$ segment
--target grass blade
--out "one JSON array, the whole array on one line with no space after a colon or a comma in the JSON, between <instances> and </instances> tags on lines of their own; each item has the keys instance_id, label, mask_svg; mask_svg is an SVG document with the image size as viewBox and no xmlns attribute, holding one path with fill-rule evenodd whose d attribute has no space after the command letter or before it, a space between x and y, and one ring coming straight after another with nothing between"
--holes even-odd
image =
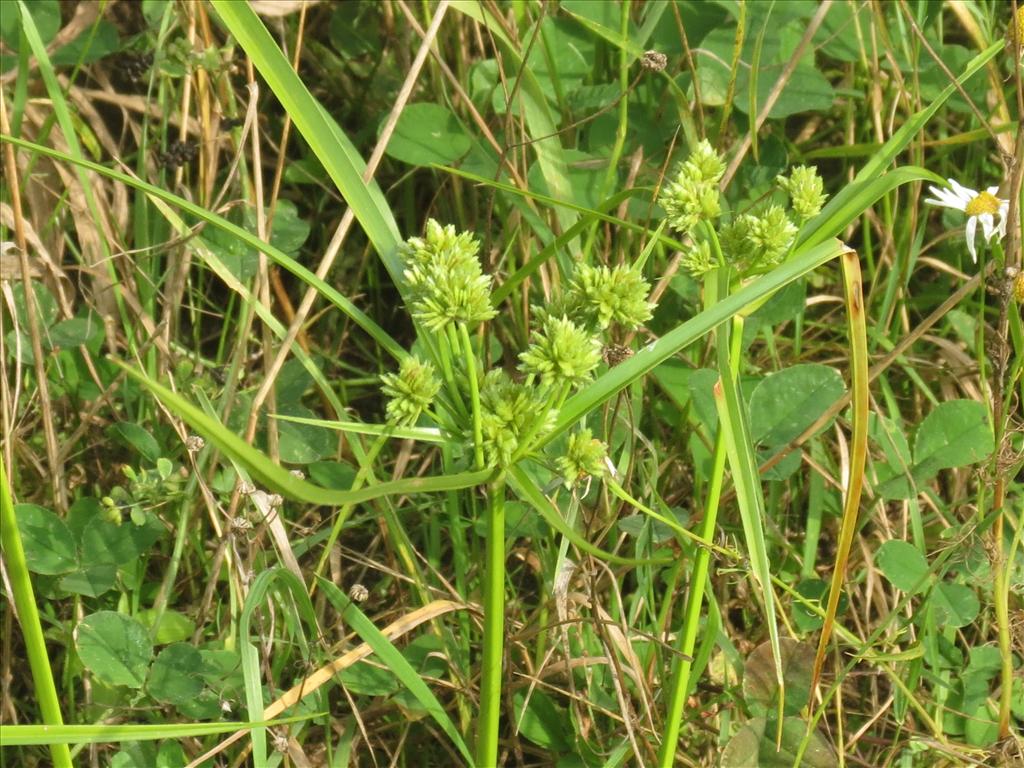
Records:
<instances>
[{"instance_id":1,"label":"grass blade","mask_svg":"<svg viewBox=\"0 0 1024 768\"><path fill-rule=\"evenodd\" d=\"M10 584L11 596L19 618L25 644L25 649L41 714L47 725L26 727L53 728L62 727L63 720L35 597L18 526L4 459L0 455L0 540ZM66 746L52 741L51 754L54 765L60 768L69 768L72 764L70 753ZM10 725L0 729L0 747L7 743Z\"/></svg>"},{"instance_id":2,"label":"grass blade","mask_svg":"<svg viewBox=\"0 0 1024 768\"><path fill-rule=\"evenodd\" d=\"M239 43L272 90L353 211L396 285L402 290L404 283L397 247L401 238L396 224L383 194L375 182L366 183L362 180L366 165L352 143L310 93L248 3L241 3L230 0L213 0L212 4L231 33Z\"/></svg>"},{"instance_id":3,"label":"grass blade","mask_svg":"<svg viewBox=\"0 0 1024 768\"><path fill-rule=\"evenodd\" d=\"M851 361L852 422L853 428L850 450L850 465L835 566L832 572L829 596L813 667L811 690L816 690L819 681L828 642L831 636L858 519L867 451L869 393L867 335L859 258L857 252L849 251L842 255L844 286L847 306Z\"/></svg>"},{"instance_id":4,"label":"grass blade","mask_svg":"<svg viewBox=\"0 0 1024 768\"><path fill-rule=\"evenodd\" d=\"M469 764L473 764L472 756L460 733L435 695L396 647L358 607L330 581L320 578L318 582L324 593L346 623L373 651L417 699L446 734Z\"/></svg>"},{"instance_id":5,"label":"grass blade","mask_svg":"<svg viewBox=\"0 0 1024 768\"><path fill-rule=\"evenodd\" d=\"M120 361L114 360L129 376L145 387L166 406L229 457L246 467L255 479L270 489L288 498L309 503L330 506L361 503L388 495L404 495L413 493L457 490L476 486L486 481L494 472L490 469L435 477L407 479L382 483L353 491L326 489L296 477L181 396Z\"/></svg>"},{"instance_id":6,"label":"grass blade","mask_svg":"<svg viewBox=\"0 0 1024 768\"><path fill-rule=\"evenodd\" d=\"M238 238L253 248L265 254L278 265L316 289L322 295L362 328L390 354L397 359L403 359L408 353L381 327L343 295L308 269L272 245L263 241L253 234L210 211L166 190L99 164L8 135L0 135L0 141L6 141L22 148L83 167L144 192L150 196L168 203Z\"/></svg>"},{"instance_id":7,"label":"grass blade","mask_svg":"<svg viewBox=\"0 0 1024 768\"><path fill-rule=\"evenodd\" d=\"M771 578L771 571L763 522L767 515L757 462L747 421L746 408L738 387L738 367L742 334L742 323L731 329L728 323L723 323L716 332L716 344L719 360L719 379L714 388L714 399L719 418L719 426L734 485L751 570L760 588L779 691L779 730L777 738L781 739L782 709L784 701L784 685L780 643ZM728 290L728 270L719 270L719 294Z\"/></svg>"},{"instance_id":8,"label":"grass blade","mask_svg":"<svg viewBox=\"0 0 1024 768\"><path fill-rule=\"evenodd\" d=\"M279 726L310 719L310 714L286 718L246 722L210 722L188 723L48 725L19 725L5 724L0 731L0 748L19 746L84 744L109 744L123 742L189 738L235 732L252 728Z\"/></svg>"}]
</instances>

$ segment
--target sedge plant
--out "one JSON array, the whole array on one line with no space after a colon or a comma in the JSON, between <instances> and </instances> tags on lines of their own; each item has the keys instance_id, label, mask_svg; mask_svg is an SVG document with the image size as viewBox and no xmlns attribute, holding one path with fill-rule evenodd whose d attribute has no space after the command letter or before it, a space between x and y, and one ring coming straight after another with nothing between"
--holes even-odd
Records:
<instances>
[{"instance_id":1,"label":"sedge plant","mask_svg":"<svg viewBox=\"0 0 1024 768\"><path fill-rule=\"evenodd\" d=\"M397 371L382 377L388 423L394 427L432 424L454 438L464 451L453 459L465 469L493 470L486 487L486 534L482 596L483 618L479 714L477 726L476 763L481 766L497 765L500 721L506 576L505 523L506 471L524 459L538 458L567 486L606 473L607 446L584 427L569 434L564 453L541 457L538 450L553 429L558 412L569 396L590 381L602 361L603 338L611 329L631 331L650 318L654 306L647 300L650 288L637 265L595 266L579 263L564 293L534 310L536 325L514 371L490 365L481 352L487 324L496 314L492 301L492 278L484 274L478 256L479 242L470 234L429 219L424 236L410 238L400 250L405 279L410 289L409 311L421 329L420 350L402 360Z\"/></svg>"}]
</instances>

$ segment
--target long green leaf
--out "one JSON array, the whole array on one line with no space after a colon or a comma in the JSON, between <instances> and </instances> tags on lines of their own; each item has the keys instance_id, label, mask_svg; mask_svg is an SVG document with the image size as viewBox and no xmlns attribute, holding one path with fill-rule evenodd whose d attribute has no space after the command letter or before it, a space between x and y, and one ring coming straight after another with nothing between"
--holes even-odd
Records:
<instances>
[{"instance_id":1,"label":"long green leaf","mask_svg":"<svg viewBox=\"0 0 1024 768\"><path fill-rule=\"evenodd\" d=\"M761 594L780 696L780 716L782 705L784 683L780 642L771 577L771 571L764 531L766 510L757 463L746 415L746 408L739 390L737 370L740 345L732 343L732 335L737 334L736 342L740 341L741 329L731 329L731 323L723 323L716 331L719 379L713 390L723 442L735 489L749 562ZM723 268L705 284L706 290L714 290L717 277L717 296L724 295L729 289L729 271Z\"/></svg>"},{"instance_id":2,"label":"long green leaf","mask_svg":"<svg viewBox=\"0 0 1024 768\"><path fill-rule=\"evenodd\" d=\"M402 360L409 354L390 335L337 290L319 278L311 271L275 247L242 228L203 208L166 190L96 163L14 137L0 134L0 142L6 141L25 149L50 157L75 164L125 184L187 212L204 221L238 238L253 248L266 254L272 261L319 291L322 295L362 328L390 354L397 359Z\"/></svg>"},{"instance_id":3,"label":"long green leaf","mask_svg":"<svg viewBox=\"0 0 1024 768\"><path fill-rule=\"evenodd\" d=\"M69 744L108 744L133 741L143 741L186 738L237 732L257 727L273 727L307 720L317 715L303 715L266 721L238 722L128 724L26 725L15 725L7 724L0 728L0 747Z\"/></svg>"},{"instance_id":4,"label":"long green leaf","mask_svg":"<svg viewBox=\"0 0 1024 768\"><path fill-rule=\"evenodd\" d=\"M397 251L400 238L399 231L383 194L376 183L363 181L366 165L352 143L308 90L248 3L231 0L212 0L213 7L265 80L346 201L381 258L393 281L403 291L405 283Z\"/></svg>"},{"instance_id":5,"label":"long green leaf","mask_svg":"<svg viewBox=\"0 0 1024 768\"><path fill-rule=\"evenodd\" d=\"M334 420L329 420L280 414L270 414L271 418L341 431L346 433L370 435L385 435L389 437L414 440L433 443L445 443L451 440L441 429L430 427L403 427L386 424L375 424Z\"/></svg>"},{"instance_id":6,"label":"long green leaf","mask_svg":"<svg viewBox=\"0 0 1024 768\"><path fill-rule=\"evenodd\" d=\"M833 240L811 248L670 331L626 360L599 377L586 388L569 399L562 408L552 432L542 441L548 443L587 414L685 347L704 336L718 325L755 302L840 255L846 248L841 242Z\"/></svg>"},{"instance_id":7,"label":"long green leaf","mask_svg":"<svg viewBox=\"0 0 1024 768\"><path fill-rule=\"evenodd\" d=\"M316 620L316 613L305 587L299 577L284 567L276 567L259 574L251 585L239 618L239 648L246 698L246 703L250 719L262 719L264 715L263 689L260 670L271 665L261 665L258 651L250 640L250 627L253 615L257 609L263 606L272 588L283 594L290 594L299 614L306 625L306 634L296 633L304 651L308 653L309 647L307 637L319 638L321 633ZM254 764L260 766L267 764L266 749L266 726L256 724L251 730Z\"/></svg>"},{"instance_id":8,"label":"long green leaf","mask_svg":"<svg viewBox=\"0 0 1024 768\"><path fill-rule=\"evenodd\" d=\"M435 695L396 647L356 605L330 581L319 577L318 582L324 593L351 629L371 648L381 661L416 698L449 737L469 764L473 764L472 756L460 733Z\"/></svg>"},{"instance_id":9,"label":"long green leaf","mask_svg":"<svg viewBox=\"0 0 1024 768\"><path fill-rule=\"evenodd\" d=\"M40 712L47 725L38 727L54 728L62 726L63 720L43 630L29 570L17 522L12 491L8 481L4 459L0 454L0 547L3 553L11 596L19 619L35 693ZM70 768L72 762L69 749L55 745L50 748L53 764L62 768ZM5 733L10 726L0 727L0 746L4 743Z\"/></svg>"},{"instance_id":10,"label":"long green leaf","mask_svg":"<svg viewBox=\"0 0 1024 768\"><path fill-rule=\"evenodd\" d=\"M326 489L298 478L253 447L177 393L150 379L140 372L120 361L114 360L126 373L153 393L163 404L224 453L247 468L255 479L269 489L291 499L314 504L330 506L361 503L384 496L456 490L477 486L487 481L494 471L488 469L451 475L398 480L370 486L354 491Z\"/></svg>"}]
</instances>

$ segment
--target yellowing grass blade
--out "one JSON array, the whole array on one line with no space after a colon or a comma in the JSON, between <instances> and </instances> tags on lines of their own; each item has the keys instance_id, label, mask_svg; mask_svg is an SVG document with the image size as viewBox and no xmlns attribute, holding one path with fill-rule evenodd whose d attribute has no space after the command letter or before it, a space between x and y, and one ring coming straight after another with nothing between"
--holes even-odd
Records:
<instances>
[{"instance_id":1,"label":"yellowing grass blade","mask_svg":"<svg viewBox=\"0 0 1024 768\"><path fill-rule=\"evenodd\" d=\"M824 660L825 651L832 632L846 570L858 519L867 448L868 388L868 358L861 274L858 254L852 250L844 253L841 260L848 315L851 361L852 425L853 429L850 450L850 467L835 566L833 570L828 601L814 664L811 689L815 690L818 684Z\"/></svg>"}]
</instances>

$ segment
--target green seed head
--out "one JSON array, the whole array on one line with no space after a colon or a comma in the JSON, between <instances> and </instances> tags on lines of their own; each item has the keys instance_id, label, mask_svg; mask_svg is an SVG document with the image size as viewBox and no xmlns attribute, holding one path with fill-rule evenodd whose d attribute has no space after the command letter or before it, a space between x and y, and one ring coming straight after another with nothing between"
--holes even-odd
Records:
<instances>
[{"instance_id":1,"label":"green seed head","mask_svg":"<svg viewBox=\"0 0 1024 768\"><path fill-rule=\"evenodd\" d=\"M432 219L427 222L425 237L409 239L400 251L406 268L404 273L411 295L410 309L413 316L431 330L440 331L451 322L461 322L472 328L497 314L491 305L491 277L483 274L478 257L479 244L470 233L457 233L452 225L443 226Z\"/></svg>"},{"instance_id":2,"label":"green seed head","mask_svg":"<svg viewBox=\"0 0 1024 768\"><path fill-rule=\"evenodd\" d=\"M410 425L416 422L423 410L429 407L440 388L440 382L431 363L422 361L414 356L410 356L401 362L398 374L385 374L381 377L383 393L390 398L386 407L386 413L389 422L398 425Z\"/></svg>"},{"instance_id":3,"label":"green seed head","mask_svg":"<svg viewBox=\"0 0 1024 768\"><path fill-rule=\"evenodd\" d=\"M489 465L508 466L521 447L521 442L529 437L531 442L542 438L552 429L557 413L549 408L540 393L535 389L514 381L501 370L488 371L481 388L481 419L483 448Z\"/></svg>"},{"instance_id":4,"label":"green seed head","mask_svg":"<svg viewBox=\"0 0 1024 768\"><path fill-rule=\"evenodd\" d=\"M800 222L808 221L819 213L827 198L823 191L823 182L815 167L797 166L792 168L788 177L778 176L778 185L789 194L793 210Z\"/></svg>"},{"instance_id":5,"label":"green seed head","mask_svg":"<svg viewBox=\"0 0 1024 768\"><path fill-rule=\"evenodd\" d=\"M601 342L585 329L564 316L560 318L548 317L540 331L536 332L528 349L520 355L521 370L539 377L544 384L557 385L563 384L578 385L588 380L600 361Z\"/></svg>"},{"instance_id":6,"label":"green seed head","mask_svg":"<svg viewBox=\"0 0 1024 768\"><path fill-rule=\"evenodd\" d=\"M581 479L588 476L600 478L606 474L607 447L602 441L593 438L591 430L584 429L576 433L570 435L565 455L559 457L556 461L559 470L563 477L566 487L572 487Z\"/></svg>"},{"instance_id":7,"label":"green seed head","mask_svg":"<svg viewBox=\"0 0 1024 768\"><path fill-rule=\"evenodd\" d=\"M590 326L602 329L608 328L613 322L628 329L634 329L652 317L654 305L647 300L651 288L635 266L619 265L613 268L605 266L595 267L580 263L576 268L576 273L568 291L567 300L577 307Z\"/></svg>"}]
</instances>

